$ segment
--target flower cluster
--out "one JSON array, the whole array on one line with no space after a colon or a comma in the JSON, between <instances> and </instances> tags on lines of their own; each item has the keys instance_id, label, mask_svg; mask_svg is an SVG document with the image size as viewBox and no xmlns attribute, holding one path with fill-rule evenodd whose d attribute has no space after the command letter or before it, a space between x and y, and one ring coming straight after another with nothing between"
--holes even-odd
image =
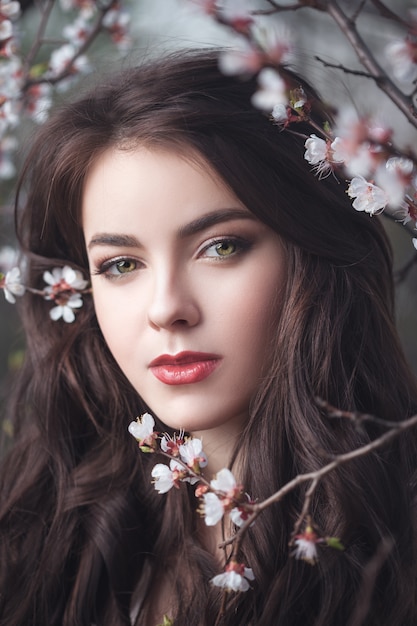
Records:
<instances>
[{"instance_id":1,"label":"flower cluster","mask_svg":"<svg viewBox=\"0 0 417 626\"><path fill-rule=\"evenodd\" d=\"M226 513L230 513L230 519L237 526L242 526L254 510L254 504L237 483L231 471L225 467L219 471L214 479L209 482L204 479L201 471L207 464L207 458L202 448L202 441L197 438L184 436L182 432L172 437L156 432L154 418L147 412L128 425L128 431L136 440L141 451L148 453L158 452L169 459L169 464L159 463L155 464L151 473L154 486L158 493L165 494L174 487L179 489L180 483L187 482L196 486L195 493L201 504L198 510L204 519L207 526L212 526L218 523ZM247 591L249 587L248 580L254 580L252 569L231 560L226 567L225 572L213 578L213 584L231 591Z\"/></svg>"},{"instance_id":2,"label":"flower cluster","mask_svg":"<svg viewBox=\"0 0 417 626\"><path fill-rule=\"evenodd\" d=\"M64 13L75 14L75 19L64 26L61 39L49 54L49 59L41 63L28 64L27 59L35 59L37 51L44 44L43 25L48 16L48 2L38 8L46 14L41 22L31 50L23 56L19 48L19 38L16 23L21 14L20 3L16 1L0 0L0 179L11 179L16 172L13 160L18 144L14 133L24 116L38 123L43 123L47 118L53 102L53 91L55 84L58 91L68 89L79 76L91 71L92 67L85 52L100 32L107 33L113 44L124 54L130 46L130 38L128 32L130 17L127 11L123 9L121 0L109 0L99 3L94 0L61 0L57 2L54 11L61 9Z\"/></svg>"},{"instance_id":3,"label":"flower cluster","mask_svg":"<svg viewBox=\"0 0 417 626\"><path fill-rule=\"evenodd\" d=\"M11 303L16 303L16 297L21 297L27 292L42 296L46 300L50 301L54 304L49 313L51 319L55 321L62 318L64 322L70 323L75 320L75 311L83 305L82 295L90 292L88 285L88 281L83 278L82 273L67 266L60 268L55 268L50 271L45 271L43 275L43 279L46 285L43 289L35 289L24 285L22 281L21 271L19 267L15 266L4 273L0 273L0 289L3 289L6 300Z\"/></svg>"},{"instance_id":4,"label":"flower cluster","mask_svg":"<svg viewBox=\"0 0 417 626\"><path fill-rule=\"evenodd\" d=\"M334 128L320 128L310 117L311 103L301 87L294 87L286 69L296 55L295 33L278 21L267 24L250 8L248 3L229 0L222 2L201 0L200 5L205 13L233 31L236 44L232 50L227 50L220 56L219 67L223 73L246 76L257 75L258 87L252 98L253 105L269 114L272 121L284 129L297 122L310 121L316 132L305 138L305 158L319 177L340 173L343 179L347 179L347 193L355 210L365 212L372 216L385 211L404 224L411 222L414 229L417 222L417 157L396 148L393 143L393 131L379 120L359 115L351 109L340 110ZM411 9L408 29L404 38L391 41L386 46L387 65L386 74L386 84L391 82L390 72L394 78L412 89L417 79L417 9ZM285 11L285 6L275 4L270 13ZM372 53L367 50L362 56ZM410 98L410 111L413 106Z\"/></svg>"},{"instance_id":5,"label":"flower cluster","mask_svg":"<svg viewBox=\"0 0 417 626\"><path fill-rule=\"evenodd\" d=\"M163 494L174 488L178 488L185 482L196 486L195 494L200 503L197 510L203 516L206 526L213 526L222 520L225 514L229 515L230 520L237 528L235 538L248 526L253 524L258 511L258 506L244 491L242 486L238 484L232 472L226 468L221 469L211 481L205 479L201 470L207 466L207 458L202 448L202 441L197 438L185 436L183 432L170 436L155 431L155 420L149 413L145 413L128 425L128 431L136 440L141 451L147 453L157 453L168 459L168 463L156 463L151 471L152 481L157 492ZM318 559L317 545L321 544L338 549L344 549L337 538L323 537L313 526L309 517L308 523L303 533L295 535L290 545L295 548L290 554L298 559L302 559L313 565ZM244 592L251 588L249 583L255 579L252 570L236 560L232 552L226 564L224 572L214 577L211 583L227 591Z\"/></svg>"}]
</instances>

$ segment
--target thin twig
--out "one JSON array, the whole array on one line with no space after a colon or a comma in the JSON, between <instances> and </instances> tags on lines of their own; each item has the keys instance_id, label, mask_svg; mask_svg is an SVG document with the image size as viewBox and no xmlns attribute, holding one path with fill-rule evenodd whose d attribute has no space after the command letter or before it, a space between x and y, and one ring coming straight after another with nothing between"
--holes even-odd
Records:
<instances>
[{"instance_id":1,"label":"thin twig","mask_svg":"<svg viewBox=\"0 0 417 626\"><path fill-rule=\"evenodd\" d=\"M417 414L405 420L394 423L396 427L391 427L390 430L372 441L349 452L335 456L333 460L318 470L298 475L269 497L260 503L253 505L254 512L250 516L239 529L234 536L231 537L222 544L226 545L235 543L239 546L247 530L260 514L265 509L275 503L282 501L284 497L299 486L307 482L311 482L309 497L311 498L322 478L339 467L350 461L364 456L382 447L403 432L417 426ZM301 514L295 523L301 525L302 521Z\"/></svg>"},{"instance_id":2,"label":"thin twig","mask_svg":"<svg viewBox=\"0 0 417 626\"><path fill-rule=\"evenodd\" d=\"M260 16L258 15L265 16L272 15L278 13L288 11L295 11L306 7L305 3L297 3L290 5L282 6L277 4L272 0L268 0L268 3L273 7L270 9L263 9L255 10L251 11L251 15Z\"/></svg>"},{"instance_id":3,"label":"thin twig","mask_svg":"<svg viewBox=\"0 0 417 626\"><path fill-rule=\"evenodd\" d=\"M399 23L407 29L409 28L409 24L401 18L384 4L381 0L371 0L372 4L376 7L381 16L395 22Z\"/></svg>"},{"instance_id":4,"label":"thin twig","mask_svg":"<svg viewBox=\"0 0 417 626\"><path fill-rule=\"evenodd\" d=\"M356 10L353 14L352 13L351 19L356 22L365 5L367 1L368 0L361 0L361 1Z\"/></svg>"},{"instance_id":5,"label":"thin twig","mask_svg":"<svg viewBox=\"0 0 417 626\"><path fill-rule=\"evenodd\" d=\"M346 37L357 55L361 63L367 70L380 89L387 95L413 126L417 128L417 112L410 97L406 96L391 80L376 60L371 51L360 35L354 22L344 13L335 0L330 0L327 5L327 12L332 18Z\"/></svg>"},{"instance_id":6,"label":"thin twig","mask_svg":"<svg viewBox=\"0 0 417 626\"><path fill-rule=\"evenodd\" d=\"M106 7L99 9L100 13L93 28L82 44L77 50L66 66L63 71L55 76L44 75L36 78L27 79L26 83L24 86L23 91L29 89L31 86L47 82L49 84L55 84L72 75L74 62L86 52L98 35L101 32L105 16L110 9L111 4Z\"/></svg>"},{"instance_id":7,"label":"thin twig","mask_svg":"<svg viewBox=\"0 0 417 626\"><path fill-rule=\"evenodd\" d=\"M29 51L24 63L24 74L28 75L33 62L43 44L43 36L46 30L50 15L55 4L54 0L48 0L45 5L42 11L41 15L41 19L37 33L34 42Z\"/></svg>"},{"instance_id":8,"label":"thin twig","mask_svg":"<svg viewBox=\"0 0 417 626\"><path fill-rule=\"evenodd\" d=\"M323 59L317 55L313 57L324 66L324 67L334 69L340 70L344 73L353 75L363 77L370 79L373 79L373 76L367 72L360 70L355 70L348 68L342 64L331 63Z\"/></svg>"}]
</instances>

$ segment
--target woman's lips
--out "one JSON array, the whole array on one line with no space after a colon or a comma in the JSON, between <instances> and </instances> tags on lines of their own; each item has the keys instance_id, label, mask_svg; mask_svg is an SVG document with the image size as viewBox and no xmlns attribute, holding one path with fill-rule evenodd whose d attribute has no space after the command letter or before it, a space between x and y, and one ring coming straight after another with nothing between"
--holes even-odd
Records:
<instances>
[{"instance_id":1,"label":"woman's lips","mask_svg":"<svg viewBox=\"0 0 417 626\"><path fill-rule=\"evenodd\" d=\"M196 383L205 379L217 368L221 361L221 357L219 355L195 352L182 352L176 355L169 355L165 354L158 357L149 364L149 368L153 374L157 379L165 384L172 385L180 385Z\"/></svg>"}]
</instances>

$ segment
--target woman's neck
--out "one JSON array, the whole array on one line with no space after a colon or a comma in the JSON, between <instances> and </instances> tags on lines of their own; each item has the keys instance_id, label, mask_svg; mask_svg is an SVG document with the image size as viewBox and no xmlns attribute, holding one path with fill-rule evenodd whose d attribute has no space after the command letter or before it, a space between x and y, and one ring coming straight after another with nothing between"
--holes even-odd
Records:
<instances>
[{"instance_id":1,"label":"woman's neck","mask_svg":"<svg viewBox=\"0 0 417 626\"><path fill-rule=\"evenodd\" d=\"M213 429L193 432L192 436L202 440L203 450L207 457L208 463L203 472L206 479L211 480L220 470L229 466L234 451L241 435L241 420L238 422L230 421L223 425Z\"/></svg>"}]
</instances>

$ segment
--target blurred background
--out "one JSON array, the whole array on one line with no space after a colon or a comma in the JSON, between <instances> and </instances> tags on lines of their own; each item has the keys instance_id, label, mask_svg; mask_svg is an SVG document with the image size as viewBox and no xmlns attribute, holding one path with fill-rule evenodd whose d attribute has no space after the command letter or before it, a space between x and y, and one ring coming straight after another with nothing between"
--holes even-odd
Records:
<instances>
[{"instance_id":1,"label":"blurred background","mask_svg":"<svg viewBox=\"0 0 417 626\"><path fill-rule=\"evenodd\" d=\"M289 11L263 19L276 22L277 27L290 29L297 52L294 59L294 67L304 75L324 97L336 105L350 101L361 111L371 113L378 111L382 119L394 127L397 144L415 146L417 137L414 129L368 79L325 67L324 62L360 69L360 65L346 40L327 14L304 8L298 11ZM123 3L130 18L130 47L123 51L116 48L108 36L100 35L88 51L91 72L98 73L137 63L144 57L155 56L176 48L218 46L234 46L236 36L203 13L200 2L189 0L131 0ZM15 306L7 303L0 293L0 398L5 398L12 373L19 367L24 353L24 343ZM417 263L397 287L397 318L399 332L408 358L417 374L417 338L416 321L417 299ZM380 56L380 62L384 65L384 49L388 42L404 35L404 29L377 14L373 3L369 1L365 5L360 18L361 31L367 42ZM16 175L7 180L0 180L0 250L6 246L14 246L12 206ZM21 0L22 14L18 21L17 32L22 53L26 55L35 37L40 18L39 3L27 0ZM409 236L400 225L388 220L384 220L395 251L395 268L397 272L413 259L415 252ZM47 33L50 44L62 41L63 27L75 19L75 13L62 12L61 5L57 0L50 16ZM33 121L23 118L15 132L20 145L15 158L16 172L21 166L26 148L37 126ZM415 0L391 0L384 3L407 21L407 10L416 6ZM53 90L54 103L72 97L89 79L88 75L65 91ZM350 11L361 2L350 0L340 0L339 4ZM251 8L265 9L269 3L264 1L252 1L248 3ZM47 46L39 53L40 61L47 59L51 51ZM293 0L279 4L295 4ZM2 62L0 58L0 86Z\"/></svg>"}]
</instances>

